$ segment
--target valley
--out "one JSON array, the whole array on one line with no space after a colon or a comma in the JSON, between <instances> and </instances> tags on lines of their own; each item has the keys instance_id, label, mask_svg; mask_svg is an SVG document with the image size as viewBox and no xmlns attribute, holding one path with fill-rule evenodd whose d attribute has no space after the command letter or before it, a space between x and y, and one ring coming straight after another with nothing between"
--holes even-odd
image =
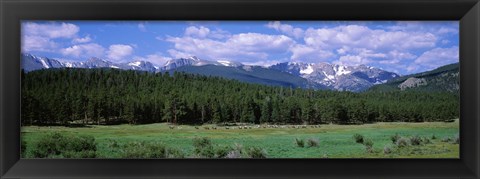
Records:
<instances>
[{"instance_id":1,"label":"valley","mask_svg":"<svg viewBox=\"0 0 480 179\"><path fill-rule=\"evenodd\" d=\"M80 63L67 63L30 56L26 56L43 66L22 71L22 156L26 158L459 158L459 122L458 63L422 73L403 76L362 65L353 67L334 65L324 63L314 64L290 63L278 64L270 67L252 66L226 62L208 62L196 58L175 60L163 67L157 67L145 62L135 62L116 64L96 58Z\"/></svg>"},{"instance_id":2,"label":"valley","mask_svg":"<svg viewBox=\"0 0 480 179\"><path fill-rule=\"evenodd\" d=\"M90 125L78 128L56 126L52 127L28 126L22 128L22 137L26 142L26 158L33 157L31 153L36 143L43 137L53 132L58 132L65 135L83 135L94 136L96 143L96 158L117 158L142 157L143 155L129 155L124 152L131 152L125 146L143 142L157 144L181 151L182 155L169 156L175 158L206 158L206 156L199 156L195 152L194 139L206 137L212 142L212 158L226 158L226 156L218 156L222 149L227 149L227 153L240 148L244 151L254 147L260 148L265 154L265 158L459 158L459 144L454 144L454 139L459 133L459 120L454 122L448 123L440 122L406 123L401 122L368 124L362 125L319 125L315 127L309 125L304 128L293 128L294 125L280 125L276 128L265 125L246 125L247 129L241 129L237 126L228 126L206 125L201 126L181 125L175 125L173 129L168 127L172 124L163 123L142 125L124 125L106 126ZM356 133L373 142L372 150L368 151L365 145L357 143L353 137ZM392 142L391 138L396 135L402 136L408 140L406 146L400 146ZM412 138L417 136L424 140L428 140L417 145L409 143ZM295 139L304 140L305 144L302 148L296 144ZM318 142L313 146L309 146L308 139ZM243 158L251 158L251 156L236 156ZM209 130L204 128L209 126Z\"/></svg>"}]
</instances>

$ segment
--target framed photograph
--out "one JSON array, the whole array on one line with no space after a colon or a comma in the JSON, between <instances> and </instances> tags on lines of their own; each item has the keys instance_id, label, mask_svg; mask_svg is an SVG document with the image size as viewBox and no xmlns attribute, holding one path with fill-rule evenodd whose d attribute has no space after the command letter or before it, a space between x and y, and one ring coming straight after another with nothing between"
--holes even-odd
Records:
<instances>
[{"instance_id":1,"label":"framed photograph","mask_svg":"<svg viewBox=\"0 0 480 179\"><path fill-rule=\"evenodd\" d=\"M104 0L82 1L1 1L1 20L1 131L0 178L286 178L476 178L480 177L479 150L479 114L480 6L477 0L453 1L449 0L433 1L269 1L112 1Z\"/></svg>"}]
</instances>

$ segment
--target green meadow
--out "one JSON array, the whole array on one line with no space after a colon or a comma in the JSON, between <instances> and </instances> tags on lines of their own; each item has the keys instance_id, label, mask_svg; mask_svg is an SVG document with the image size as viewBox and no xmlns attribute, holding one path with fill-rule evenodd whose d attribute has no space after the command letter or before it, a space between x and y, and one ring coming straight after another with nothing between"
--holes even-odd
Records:
<instances>
[{"instance_id":1,"label":"green meadow","mask_svg":"<svg viewBox=\"0 0 480 179\"><path fill-rule=\"evenodd\" d=\"M30 154L35 148L35 143L42 137L53 132L69 135L84 135L91 136L95 139L96 151L96 158L122 158L122 150L112 146L112 144L119 146L134 142L159 143L182 152L188 159L194 151L193 142L195 138L207 137L215 147L242 146L246 148L251 147L260 147L266 154L267 158L459 158L459 144L451 142L459 133L459 123L457 119L455 122L433 122L413 123L395 122L358 125L344 125L328 124L316 126L308 126L297 128L290 126L278 126L278 128L271 128L253 125L244 130L237 127L226 127L211 125L196 126L182 125L172 126L166 123L161 123L141 125L130 125L126 124L106 126L102 125L93 125L79 128L58 126L45 127L33 126L22 127L22 139L26 143L25 158L32 158ZM414 136L429 140L429 142L418 145L408 145L404 147L398 147L390 138L397 134L408 139ZM369 151L365 144L356 143L353 135L360 134L367 140L371 140L373 144ZM300 147L295 141L295 139L307 141L308 139L317 141L317 145Z\"/></svg>"}]
</instances>

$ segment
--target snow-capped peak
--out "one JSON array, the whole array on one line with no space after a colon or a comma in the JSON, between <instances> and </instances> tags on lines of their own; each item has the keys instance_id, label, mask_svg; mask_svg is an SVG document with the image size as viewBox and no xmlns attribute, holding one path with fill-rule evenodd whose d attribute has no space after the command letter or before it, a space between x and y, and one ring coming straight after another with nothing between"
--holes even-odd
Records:
<instances>
[{"instance_id":1,"label":"snow-capped peak","mask_svg":"<svg viewBox=\"0 0 480 179\"><path fill-rule=\"evenodd\" d=\"M300 70L300 74L309 74L313 73L314 70L311 64L310 63L307 67L307 68Z\"/></svg>"},{"instance_id":2,"label":"snow-capped peak","mask_svg":"<svg viewBox=\"0 0 480 179\"><path fill-rule=\"evenodd\" d=\"M344 74L349 74L352 72L348 70L347 71L347 67L342 65L335 65L334 72L335 70L335 75L337 76L346 75Z\"/></svg>"},{"instance_id":3,"label":"snow-capped peak","mask_svg":"<svg viewBox=\"0 0 480 179\"><path fill-rule=\"evenodd\" d=\"M199 58L195 56L190 56L192 57L187 58L192 60L195 61L200 61L200 59Z\"/></svg>"},{"instance_id":4,"label":"snow-capped peak","mask_svg":"<svg viewBox=\"0 0 480 179\"><path fill-rule=\"evenodd\" d=\"M354 66L350 66L338 64L332 64L324 62L314 63L292 62L286 62L282 63L279 63L268 68L279 70L307 79L309 82L325 86L331 89L339 89L351 91L360 91L366 89L375 84L385 83L388 80L397 76L396 74L376 68L364 65Z\"/></svg>"},{"instance_id":5,"label":"snow-capped peak","mask_svg":"<svg viewBox=\"0 0 480 179\"><path fill-rule=\"evenodd\" d=\"M44 68L48 68L47 69L51 67L45 62L45 59L40 59L40 61L44 67Z\"/></svg>"},{"instance_id":6,"label":"snow-capped peak","mask_svg":"<svg viewBox=\"0 0 480 179\"><path fill-rule=\"evenodd\" d=\"M140 61L136 61L134 62L127 63L129 64L127 65L134 66L140 67L140 66L142 62Z\"/></svg>"},{"instance_id":7,"label":"snow-capped peak","mask_svg":"<svg viewBox=\"0 0 480 179\"><path fill-rule=\"evenodd\" d=\"M229 61L223 60L219 60L216 62L218 62L225 66L230 66L231 64L231 62Z\"/></svg>"}]
</instances>

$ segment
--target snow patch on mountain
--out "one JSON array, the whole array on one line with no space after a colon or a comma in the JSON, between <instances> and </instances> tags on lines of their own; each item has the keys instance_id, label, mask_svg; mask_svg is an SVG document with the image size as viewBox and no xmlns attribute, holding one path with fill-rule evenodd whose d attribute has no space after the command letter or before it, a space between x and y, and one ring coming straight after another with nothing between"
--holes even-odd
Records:
<instances>
[{"instance_id":1,"label":"snow patch on mountain","mask_svg":"<svg viewBox=\"0 0 480 179\"><path fill-rule=\"evenodd\" d=\"M398 77L399 75L373 67L369 67L364 65L354 66L347 66L322 62L318 63L314 63L290 62L276 64L270 67L269 68L299 76L308 80L309 82L329 87L331 89L345 91L362 91L376 84L381 84L386 82L392 78Z\"/></svg>"},{"instance_id":2,"label":"snow patch on mountain","mask_svg":"<svg viewBox=\"0 0 480 179\"><path fill-rule=\"evenodd\" d=\"M311 65L308 65L306 69L304 69L300 70L300 73L303 74L309 74L313 73L314 70L313 69Z\"/></svg>"},{"instance_id":3,"label":"snow patch on mountain","mask_svg":"<svg viewBox=\"0 0 480 179\"><path fill-rule=\"evenodd\" d=\"M318 89L328 89L344 91L363 91L376 84L382 84L393 78L399 77L400 75L376 68L363 65L355 66L347 66L335 64L330 64L325 62L315 63L291 62L285 62L262 68L276 70L300 77L305 79L309 82L309 86ZM254 67L259 67L252 65L244 65L240 63L223 59L214 61L201 59L195 56L184 58L172 59L166 62L164 66L158 67L147 61L134 61L123 63L115 63L99 58L91 58L85 61L80 62L76 62L39 57L29 54L22 54L22 66L25 71L31 71L40 69L57 68L111 68L129 70L135 70L153 72L164 72L184 66L199 66L210 65L240 68L246 71L252 71Z\"/></svg>"},{"instance_id":4,"label":"snow patch on mountain","mask_svg":"<svg viewBox=\"0 0 480 179\"><path fill-rule=\"evenodd\" d=\"M48 66L44 59L40 59L41 64L42 62L43 67L48 69L49 68L50 68L49 64Z\"/></svg>"},{"instance_id":5,"label":"snow patch on mountain","mask_svg":"<svg viewBox=\"0 0 480 179\"><path fill-rule=\"evenodd\" d=\"M133 66L134 66L140 67L141 62L139 61L135 61L137 62L132 62L128 63L128 65Z\"/></svg>"}]
</instances>

